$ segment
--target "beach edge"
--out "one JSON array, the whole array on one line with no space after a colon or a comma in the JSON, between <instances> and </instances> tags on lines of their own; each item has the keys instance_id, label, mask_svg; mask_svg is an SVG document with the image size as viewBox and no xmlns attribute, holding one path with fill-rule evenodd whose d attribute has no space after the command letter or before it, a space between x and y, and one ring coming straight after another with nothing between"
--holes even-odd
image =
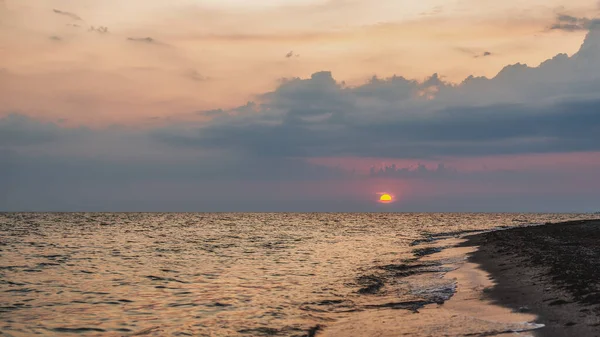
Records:
<instances>
[{"instance_id":1,"label":"beach edge","mask_svg":"<svg viewBox=\"0 0 600 337\"><path fill-rule=\"evenodd\" d=\"M535 336L546 337L579 336L583 337L600 335L600 279L594 278L600 271L600 219L595 220L580 220L532 226L515 227L465 236L466 241L459 246L478 247L475 251L468 254L468 260L476 264L491 276L495 285L485 291L485 297L493 303L520 312L529 312L538 316L536 322L546 326L534 332ZM588 282L585 287L580 286L584 281Z\"/></svg>"}]
</instances>

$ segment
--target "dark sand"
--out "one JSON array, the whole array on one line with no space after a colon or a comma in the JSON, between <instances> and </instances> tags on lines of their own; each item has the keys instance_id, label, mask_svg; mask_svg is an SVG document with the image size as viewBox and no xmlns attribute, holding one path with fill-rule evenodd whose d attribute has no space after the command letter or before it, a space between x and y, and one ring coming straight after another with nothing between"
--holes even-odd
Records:
<instances>
[{"instance_id":1,"label":"dark sand","mask_svg":"<svg viewBox=\"0 0 600 337\"><path fill-rule=\"evenodd\" d=\"M497 285L490 289L486 289L486 295L497 304L519 311L533 313L539 316L537 323L545 324L544 328L537 330L536 335L545 337L580 336L600 336L600 220L592 220L550 224L539 226L514 228L470 236L464 246L479 246L479 250L473 253L470 258L473 262L480 264L483 269L491 274Z\"/></svg>"}]
</instances>

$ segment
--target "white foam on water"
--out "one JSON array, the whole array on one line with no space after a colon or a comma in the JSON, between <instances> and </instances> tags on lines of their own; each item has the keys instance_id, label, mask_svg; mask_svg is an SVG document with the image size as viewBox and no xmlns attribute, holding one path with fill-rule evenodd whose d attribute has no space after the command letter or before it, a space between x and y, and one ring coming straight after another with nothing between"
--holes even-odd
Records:
<instances>
[{"instance_id":1,"label":"white foam on water","mask_svg":"<svg viewBox=\"0 0 600 337\"><path fill-rule=\"evenodd\" d=\"M489 275L476 264L466 261L467 254L475 250L475 247L454 247L423 257L420 261L452 261L453 265L442 265L452 270L444 274L438 285L427 283L432 281L431 275L417 275L408 281L412 283L421 279L425 284L415 285L412 293L426 298L438 296L446 299L445 303L427 305L415 312L385 309L360 312L326 328L319 336L370 336L391 337L406 335L418 337L478 335L511 336L530 336L532 331L545 326L534 322L538 317L529 313L520 313L494 304L484 296L484 290L494 285ZM440 246L454 246L463 240L453 238L436 242Z\"/></svg>"}]
</instances>

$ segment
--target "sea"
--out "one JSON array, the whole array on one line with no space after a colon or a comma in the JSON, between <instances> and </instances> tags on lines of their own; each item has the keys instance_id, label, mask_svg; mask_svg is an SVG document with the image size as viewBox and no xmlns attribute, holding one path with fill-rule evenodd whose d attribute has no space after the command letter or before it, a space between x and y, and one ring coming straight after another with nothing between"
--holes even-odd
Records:
<instances>
[{"instance_id":1,"label":"sea","mask_svg":"<svg viewBox=\"0 0 600 337\"><path fill-rule=\"evenodd\" d=\"M392 213L11 213L0 213L0 336L329 336L454 336L495 336L505 332L528 331L537 327L527 322L503 322L478 315L479 310L447 309L461 307L456 292L461 290L461 279L450 275L464 264L468 252L460 249L448 254L463 236L477 232L594 217L590 214ZM483 294L485 289L471 288Z\"/></svg>"}]
</instances>

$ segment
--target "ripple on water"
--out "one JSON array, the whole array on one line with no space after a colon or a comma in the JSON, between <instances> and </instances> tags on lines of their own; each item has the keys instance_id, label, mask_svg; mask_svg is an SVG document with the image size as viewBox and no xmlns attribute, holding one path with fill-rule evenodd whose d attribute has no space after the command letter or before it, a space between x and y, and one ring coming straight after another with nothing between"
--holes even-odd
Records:
<instances>
[{"instance_id":1,"label":"ripple on water","mask_svg":"<svg viewBox=\"0 0 600 337\"><path fill-rule=\"evenodd\" d=\"M106 332L106 330L98 328L86 327L71 328L65 327L59 327L55 328L52 328L51 331L65 333L76 333L95 332Z\"/></svg>"},{"instance_id":2,"label":"ripple on water","mask_svg":"<svg viewBox=\"0 0 600 337\"><path fill-rule=\"evenodd\" d=\"M441 303L454 293L455 282L441 278L452 262L434 258L444 247L436 244L441 239L492 228L577 218L577 215L529 214L262 214L65 213L0 213L2 256L0 263L0 324L5 335L55 335L78 334L84 336L110 335L141 336L193 335L198 336L313 336L324 332L336 322L361 314L395 309L395 316L408 321L428 303ZM369 319L360 323L367 327L377 320ZM402 316L403 311L413 316Z\"/></svg>"}]
</instances>

